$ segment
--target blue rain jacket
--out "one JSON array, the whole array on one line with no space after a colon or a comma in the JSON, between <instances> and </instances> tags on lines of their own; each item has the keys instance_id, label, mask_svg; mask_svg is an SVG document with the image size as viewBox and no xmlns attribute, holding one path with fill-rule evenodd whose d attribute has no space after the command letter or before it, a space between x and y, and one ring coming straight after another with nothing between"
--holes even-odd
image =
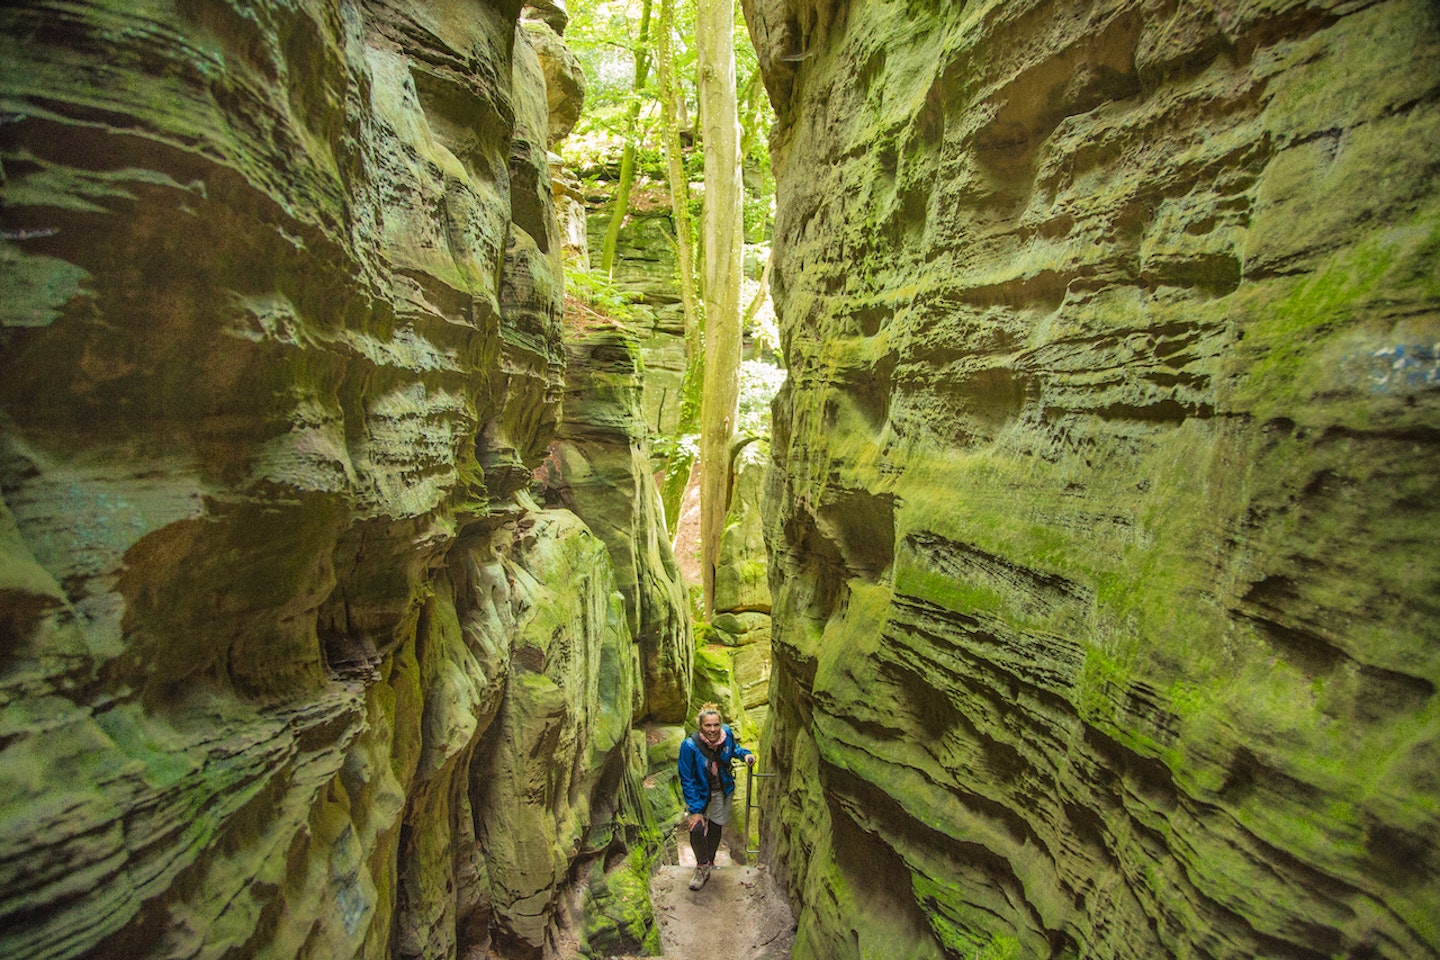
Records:
<instances>
[{"instance_id":1,"label":"blue rain jacket","mask_svg":"<svg viewBox=\"0 0 1440 960\"><path fill-rule=\"evenodd\" d=\"M706 757L695 741L697 734L693 734L685 739L680 749L678 761L678 770L686 806L689 813L702 814L708 804L710 795L709 782L706 772ZM722 723L724 738L718 751L719 763L719 773L723 791L727 796L733 794L735 785L731 762L752 755L751 751L739 745L731 729Z\"/></svg>"}]
</instances>

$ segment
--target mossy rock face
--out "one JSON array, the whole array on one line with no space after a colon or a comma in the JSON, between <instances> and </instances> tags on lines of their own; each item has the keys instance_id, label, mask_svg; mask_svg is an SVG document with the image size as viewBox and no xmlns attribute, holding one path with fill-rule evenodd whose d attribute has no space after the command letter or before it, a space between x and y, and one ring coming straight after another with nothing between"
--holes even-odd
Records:
<instances>
[{"instance_id":1,"label":"mossy rock face","mask_svg":"<svg viewBox=\"0 0 1440 960\"><path fill-rule=\"evenodd\" d=\"M598 860L593 863L589 873L584 908L586 921L583 933L583 946L586 956L611 956L615 955L660 956L661 944L649 892L650 872L646 860L637 852L632 852L608 867Z\"/></svg>"},{"instance_id":2,"label":"mossy rock face","mask_svg":"<svg viewBox=\"0 0 1440 960\"><path fill-rule=\"evenodd\" d=\"M596 804L607 802L600 794L612 756L618 764L629 735L638 663L627 656L633 642L621 614L604 544L569 511L547 511L530 514L508 571L522 588L523 610L516 618L516 640L501 710L489 735L481 744L469 788L475 800L476 838L486 857L494 927L505 940L539 950L543 945L568 874L584 847ZM601 668L606 662L630 667L609 677ZM619 711L614 723L605 722L609 711Z\"/></svg>"},{"instance_id":3,"label":"mossy rock face","mask_svg":"<svg viewBox=\"0 0 1440 960\"><path fill-rule=\"evenodd\" d=\"M660 726L647 728L648 766L644 782L645 795L657 822L663 827L678 824L686 810L678 777L678 758L681 745L690 732L685 726Z\"/></svg>"},{"instance_id":4,"label":"mossy rock face","mask_svg":"<svg viewBox=\"0 0 1440 960\"><path fill-rule=\"evenodd\" d=\"M732 672L742 705L748 711L768 704L768 693L771 668L771 651L768 643L755 643L736 649L732 655Z\"/></svg>"},{"instance_id":5,"label":"mossy rock face","mask_svg":"<svg viewBox=\"0 0 1440 960\"><path fill-rule=\"evenodd\" d=\"M573 337L568 349L566 416L547 457L539 496L577 512L607 545L625 605L625 614L644 668L643 713L660 722L682 721L688 700L694 639L684 582L666 535L659 493L651 476L645 424L641 416L639 354L634 336L622 330L590 330Z\"/></svg>"},{"instance_id":6,"label":"mossy rock face","mask_svg":"<svg viewBox=\"0 0 1440 960\"><path fill-rule=\"evenodd\" d=\"M715 586L715 608L717 612L769 614L771 601L767 572L767 559L760 505L764 475L769 459L756 443L746 445L735 459L733 470L735 478L731 494L731 501L721 539Z\"/></svg>"},{"instance_id":7,"label":"mossy rock face","mask_svg":"<svg viewBox=\"0 0 1440 960\"><path fill-rule=\"evenodd\" d=\"M718 705L727 723L733 722L743 713L735 676L731 649L716 645L704 645L696 649L694 665L694 686L691 703L687 715L689 729L695 729L697 712L706 702Z\"/></svg>"},{"instance_id":8,"label":"mossy rock face","mask_svg":"<svg viewBox=\"0 0 1440 960\"><path fill-rule=\"evenodd\" d=\"M770 636L771 622L769 614L761 613L718 613L711 624L713 631L711 635L713 640L728 646L743 646L757 644L768 645Z\"/></svg>"},{"instance_id":9,"label":"mossy rock face","mask_svg":"<svg viewBox=\"0 0 1440 960\"><path fill-rule=\"evenodd\" d=\"M648 307L655 320L653 330L646 332L683 342L684 327L683 310L676 281L678 274L675 258L674 233L669 205L668 188L654 183L640 185L648 198L648 203L632 193L631 212L620 232L612 276L617 285L628 292L639 295L639 302ZM588 222L589 249L601 251L613 207L609 202L597 209L592 209ZM667 339L658 341L656 345L674 342ZM683 373L683 362L678 370Z\"/></svg>"},{"instance_id":10,"label":"mossy rock face","mask_svg":"<svg viewBox=\"0 0 1440 960\"><path fill-rule=\"evenodd\" d=\"M604 545L570 513L534 510L531 475L553 439L565 391L560 246L546 148L550 138L544 71L511 7L302 3L8 5L0 14L0 93L6 229L0 240L0 704L0 955L33 957L122 956L428 957L519 953L553 922L559 885L583 856L591 809L611 810L629 727L644 690L631 620ZM510 751L519 742L546 748L543 776ZM479 843L476 831L508 834L524 849ZM505 768L504 791L480 774Z\"/></svg>"},{"instance_id":11,"label":"mossy rock face","mask_svg":"<svg viewBox=\"0 0 1440 960\"><path fill-rule=\"evenodd\" d=\"M790 375L775 404L774 460L765 499L773 606L770 752L778 763L771 840L801 906L795 957L860 958L888 924L898 942L951 956L1433 956L1440 952L1440 846L1440 791L1432 774L1440 741L1440 565L1431 533L1440 523L1440 277L1440 189L1432 146L1440 129L1440 11L1424 0L1325 8L1292 1L1166 12L1123 0L1066 13L1043 3L825 5L803 18L782 2L746 4L777 112L775 294ZM853 913L901 890L892 920Z\"/></svg>"}]
</instances>

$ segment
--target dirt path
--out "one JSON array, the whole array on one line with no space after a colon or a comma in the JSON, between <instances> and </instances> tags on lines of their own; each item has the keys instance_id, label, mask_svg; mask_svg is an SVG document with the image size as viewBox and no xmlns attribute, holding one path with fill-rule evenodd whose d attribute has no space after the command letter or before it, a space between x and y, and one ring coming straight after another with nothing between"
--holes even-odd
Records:
<instances>
[{"instance_id":1,"label":"dirt path","mask_svg":"<svg viewBox=\"0 0 1440 960\"><path fill-rule=\"evenodd\" d=\"M698 470L693 469L683 494L676 525L676 532L672 547L674 556L686 584L695 585L702 583L702 569L700 561L700 527L701 509Z\"/></svg>"},{"instance_id":2,"label":"dirt path","mask_svg":"<svg viewBox=\"0 0 1440 960\"><path fill-rule=\"evenodd\" d=\"M708 883L699 891L691 891L688 886L694 871L694 858L684 841L679 842L680 865L662 865L651 880L652 901L666 960L789 960L794 937L794 923L787 899L764 865L736 865L731 861L727 847L723 842ZM612 957L607 960L642 960L634 957Z\"/></svg>"},{"instance_id":3,"label":"dirt path","mask_svg":"<svg viewBox=\"0 0 1440 960\"><path fill-rule=\"evenodd\" d=\"M651 881L652 896L665 956L669 960L789 960L793 938L793 922L788 904L764 866L716 865L708 882L700 891L691 891L688 886L694 868L685 866L663 866Z\"/></svg>"},{"instance_id":4,"label":"dirt path","mask_svg":"<svg viewBox=\"0 0 1440 960\"><path fill-rule=\"evenodd\" d=\"M794 923L787 900L764 865L735 865L730 858L727 844L723 842L708 884L696 892L687 888L694 871L694 857L682 832L677 831L676 844L680 865L661 866L651 881L652 900L666 960L789 960L794 937ZM674 554L687 582L699 583L701 574L699 559L699 500L697 479L693 474L680 510Z\"/></svg>"}]
</instances>

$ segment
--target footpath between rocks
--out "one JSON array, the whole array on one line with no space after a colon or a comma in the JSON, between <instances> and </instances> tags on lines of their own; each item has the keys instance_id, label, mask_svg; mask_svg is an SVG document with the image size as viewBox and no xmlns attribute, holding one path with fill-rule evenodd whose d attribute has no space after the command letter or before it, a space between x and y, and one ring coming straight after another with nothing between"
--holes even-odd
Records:
<instances>
[{"instance_id":1,"label":"footpath between rocks","mask_svg":"<svg viewBox=\"0 0 1440 960\"><path fill-rule=\"evenodd\" d=\"M696 892L688 888L696 864L687 844L681 843L679 864L661 866L651 881L652 900L660 932L664 957L668 960L790 960L795 926L787 899L764 864L742 866L733 862L723 844L707 884ZM609 960L640 960L616 957Z\"/></svg>"}]
</instances>

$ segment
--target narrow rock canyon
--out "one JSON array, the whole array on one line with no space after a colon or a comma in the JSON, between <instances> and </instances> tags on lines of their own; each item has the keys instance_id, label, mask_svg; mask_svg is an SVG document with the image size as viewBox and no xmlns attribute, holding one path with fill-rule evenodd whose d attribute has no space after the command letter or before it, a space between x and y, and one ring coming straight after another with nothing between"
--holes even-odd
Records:
<instances>
[{"instance_id":1,"label":"narrow rock canyon","mask_svg":"<svg viewBox=\"0 0 1440 960\"><path fill-rule=\"evenodd\" d=\"M774 409L773 460L740 456L716 645L699 647L652 475L643 349L632 331L580 324L564 310L563 248L578 234L550 149L575 121L585 85L565 49L561 0L35 1L0 12L0 958L553 958L642 953L660 942L646 887L658 837L674 824L674 754L697 699L765 711L762 857L790 897L798 958L1440 958L1440 234L1440 11L1432 0L746 0L744 11L777 116L771 150L779 193L771 283L789 376Z\"/></svg>"}]
</instances>

